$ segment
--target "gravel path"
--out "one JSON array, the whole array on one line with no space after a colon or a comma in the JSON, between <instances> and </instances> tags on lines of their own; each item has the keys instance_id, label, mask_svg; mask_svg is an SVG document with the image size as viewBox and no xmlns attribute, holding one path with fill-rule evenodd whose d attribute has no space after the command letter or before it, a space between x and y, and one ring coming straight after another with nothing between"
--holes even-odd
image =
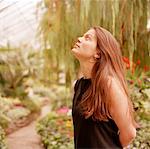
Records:
<instances>
[{"instance_id":1,"label":"gravel path","mask_svg":"<svg viewBox=\"0 0 150 149\"><path fill-rule=\"evenodd\" d=\"M44 149L41 144L40 136L37 134L35 129L36 121L34 121L27 126L22 128L7 136L6 140L8 145L8 149ZM42 117L46 115L50 111L50 107L49 105L42 107L42 111L40 117Z\"/></svg>"}]
</instances>

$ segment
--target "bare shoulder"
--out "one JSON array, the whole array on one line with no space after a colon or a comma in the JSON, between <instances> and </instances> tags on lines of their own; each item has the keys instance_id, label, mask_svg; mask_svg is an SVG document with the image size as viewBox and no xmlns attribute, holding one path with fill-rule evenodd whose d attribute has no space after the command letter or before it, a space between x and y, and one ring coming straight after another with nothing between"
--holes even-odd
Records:
<instances>
[{"instance_id":1,"label":"bare shoulder","mask_svg":"<svg viewBox=\"0 0 150 149\"><path fill-rule=\"evenodd\" d=\"M128 96L126 95L124 90L123 89L123 88L120 83L116 79L112 78L111 78L109 82L110 84L109 90L110 92L110 112L114 120L116 120L116 122L120 123L121 121L122 123L124 118L129 119L129 117L130 117L128 112L129 108L128 101Z\"/></svg>"},{"instance_id":2,"label":"bare shoulder","mask_svg":"<svg viewBox=\"0 0 150 149\"><path fill-rule=\"evenodd\" d=\"M108 80L108 84L110 88L111 93L115 93L119 91L120 94L121 92L125 94L125 93L122 86L118 80L112 77L109 77Z\"/></svg>"}]
</instances>

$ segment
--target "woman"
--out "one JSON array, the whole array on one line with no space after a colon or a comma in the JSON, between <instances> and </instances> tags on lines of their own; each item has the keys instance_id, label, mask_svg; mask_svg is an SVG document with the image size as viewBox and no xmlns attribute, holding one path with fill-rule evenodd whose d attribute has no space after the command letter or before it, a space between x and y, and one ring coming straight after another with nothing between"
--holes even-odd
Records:
<instances>
[{"instance_id":1,"label":"woman","mask_svg":"<svg viewBox=\"0 0 150 149\"><path fill-rule=\"evenodd\" d=\"M77 80L75 84L74 90L75 90L73 101L72 111L74 130L74 143L76 149L113 149L122 148L128 146L136 136L136 131L137 125L133 117L133 107L129 98L128 90L127 89L127 85L124 74L124 69L121 52L118 44L114 37L105 29L101 27L94 27L89 30L81 37L80 36L71 51L75 57L79 60L81 69L83 74L83 77Z\"/></svg>"}]
</instances>

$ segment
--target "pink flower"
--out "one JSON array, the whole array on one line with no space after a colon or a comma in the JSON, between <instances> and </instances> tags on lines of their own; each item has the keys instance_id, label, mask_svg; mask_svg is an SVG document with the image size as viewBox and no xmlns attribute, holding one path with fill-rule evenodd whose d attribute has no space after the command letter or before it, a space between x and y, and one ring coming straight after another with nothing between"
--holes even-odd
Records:
<instances>
[{"instance_id":1,"label":"pink flower","mask_svg":"<svg viewBox=\"0 0 150 149\"><path fill-rule=\"evenodd\" d=\"M69 108L67 107L63 107L57 110L58 115L59 114L66 114L69 110Z\"/></svg>"}]
</instances>

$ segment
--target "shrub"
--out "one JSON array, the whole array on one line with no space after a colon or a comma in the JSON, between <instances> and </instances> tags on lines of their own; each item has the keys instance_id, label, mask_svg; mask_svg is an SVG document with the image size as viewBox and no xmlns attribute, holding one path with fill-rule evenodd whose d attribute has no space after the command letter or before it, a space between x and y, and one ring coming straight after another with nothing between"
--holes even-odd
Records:
<instances>
[{"instance_id":1,"label":"shrub","mask_svg":"<svg viewBox=\"0 0 150 149\"><path fill-rule=\"evenodd\" d=\"M139 148L140 149L148 149L150 146L150 129L149 125L150 119L149 114L150 116L150 89L148 88L139 88L134 86L132 89L132 91L131 98L134 104L134 106L136 110L136 118L141 127L141 128L137 130L137 135L134 141L132 142L131 147L131 148L135 149Z\"/></svg>"},{"instance_id":2,"label":"shrub","mask_svg":"<svg viewBox=\"0 0 150 149\"><path fill-rule=\"evenodd\" d=\"M6 145L5 138L5 133L1 126L0 127L0 149L8 149Z\"/></svg>"},{"instance_id":3,"label":"shrub","mask_svg":"<svg viewBox=\"0 0 150 149\"><path fill-rule=\"evenodd\" d=\"M16 107L18 108L11 109L7 112L7 116L11 119L13 120L11 121L15 121L24 117L28 116L30 113L31 112L27 109L22 107Z\"/></svg>"},{"instance_id":4,"label":"shrub","mask_svg":"<svg viewBox=\"0 0 150 149\"><path fill-rule=\"evenodd\" d=\"M2 128L7 128L8 126L11 121L11 119L1 112L0 113L0 126L4 127Z\"/></svg>"},{"instance_id":5,"label":"shrub","mask_svg":"<svg viewBox=\"0 0 150 149\"><path fill-rule=\"evenodd\" d=\"M52 98L51 102L52 106L51 109L54 110L58 109L59 108L68 105L66 106L71 107L71 103L72 105L71 100L72 102L71 98L71 94L69 89L62 85L63 86L59 85L53 85L51 88L51 100Z\"/></svg>"},{"instance_id":6,"label":"shrub","mask_svg":"<svg viewBox=\"0 0 150 149\"><path fill-rule=\"evenodd\" d=\"M137 134L135 139L131 145L131 148L134 149L148 149L150 146L150 129L148 123L149 125L149 122L145 120L141 120L140 122L142 126L138 131L137 129Z\"/></svg>"},{"instance_id":7,"label":"shrub","mask_svg":"<svg viewBox=\"0 0 150 149\"><path fill-rule=\"evenodd\" d=\"M29 98L21 100L22 104L28 109L32 112L38 112L42 109L41 108L40 106L41 106L39 102L38 104L38 101L31 99L27 99Z\"/></svg>"},{"instance_id":8,"label":"shrub","mask_svg":"<svg viewBox=\"0 0 150 149\"><path fill-rule=\"evenodd\" d=\"M72 149L73 147L73 134L72 121L71 116L63 115L59 115L55 113L50 113L49 115L42 119L37 123L37 130L38 134L40 134L45 148L50 149Z\"/></svg>"}]
</instances>

